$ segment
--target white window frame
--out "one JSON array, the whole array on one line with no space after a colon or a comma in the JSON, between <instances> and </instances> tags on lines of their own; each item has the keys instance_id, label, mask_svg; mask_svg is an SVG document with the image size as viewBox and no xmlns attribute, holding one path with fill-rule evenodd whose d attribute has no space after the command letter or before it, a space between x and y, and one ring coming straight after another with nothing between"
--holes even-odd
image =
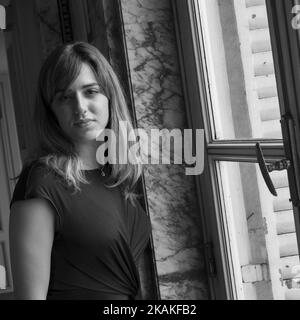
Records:
<instances>
[{"instance_id":1,"label":"white window frame","mask_svg":"<svg viewBox=\"0 0 300 320\"><path fill-rule=\"evenodd\" d=\"M298 245L300 249L299 233L300 229L299 218L299 205L295 205L299 199L300 187L299 179L295 178L300 171L300 162L298 148L296 141L300 141L300 110L296 107L300 101L300 92L295 89L295 84L300 83L300 75L292 72L297 67L300 71L300 59L296 54L299 50L298 34L290 29L290 15L291 9L295 3L293 0L267 0L268 16L271 25L270 30L273 49L273 55L276 72L281 77L276 79L281 110L281 114L286 116L286 126L282 123L284 142L274 139L258 139L245 141L239 140L212 141L211 115L209 113L209 99L207 95L205 62L201 54L203 50L202 37L197 26L197 10L195 10L195 2L200 0L173 0L173 9L175 20L178 49L187 115L189 126L194 129L204 128L206 133L205 146L205 170L201 176L195 176L196 185L203 228L204 242L213 242L217 274L209 277L210 290L212 299L236 299L232 285L230 271L230 262L227 255L226 234L221 214L222 208L219 187L217 181L218 174L215 161L238 161L256 162L255 143L260 142L266 160L280 160L286 157L294 162L288 171L291 190L291 195L294 205L295 221L298 238ZM207 268L209 271L209 264L207 260Z\"/></svg>"}]
</instances>

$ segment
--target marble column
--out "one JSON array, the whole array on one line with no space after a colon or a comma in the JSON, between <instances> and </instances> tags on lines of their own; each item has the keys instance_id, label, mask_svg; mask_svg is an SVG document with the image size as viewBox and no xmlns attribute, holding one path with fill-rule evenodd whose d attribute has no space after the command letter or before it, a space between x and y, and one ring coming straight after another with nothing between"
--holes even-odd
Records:
<instances>
[{"instance_id":1,"label":"marble column","mask_svg":"<svg viewBox=\"0 0 300 320\"><path fill-rule=\"evenodd\" d=\"M166 300L177 299L208 299L209 295L203 253L200 248L202 243L200 214L195 189L195 182L193 176L186 176L184 167L180 165L147 165L145 172L145 181L150 214L152 223L155 257L161 298ZM171 4L169 0L121 0L122 9L131 77L138 127L148 130L154 128L171 130L177 128L182 129L187 128L186 115L180 78L173 19Z\"/></svg>"}]
</instances>

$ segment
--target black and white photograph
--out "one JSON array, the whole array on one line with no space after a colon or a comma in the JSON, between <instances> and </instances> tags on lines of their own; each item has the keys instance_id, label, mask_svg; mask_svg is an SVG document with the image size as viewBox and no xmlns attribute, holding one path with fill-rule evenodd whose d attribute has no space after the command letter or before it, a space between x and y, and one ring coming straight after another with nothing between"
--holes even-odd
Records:
<instances>
[{"instance_id":1,"label":"black and white photograph","mask_svg":"<svg viewBox=\"0 0 300 320\"><path fill-rule=\"evenodd\" d=\"M0 300L75 300L104 301L106 305L98 315L136 317L143 315L201 315L200 301L221 300L300 300L300 0L0 0ZM143 300L148 309L138 306Z\"/></svg>"}]
</instances>

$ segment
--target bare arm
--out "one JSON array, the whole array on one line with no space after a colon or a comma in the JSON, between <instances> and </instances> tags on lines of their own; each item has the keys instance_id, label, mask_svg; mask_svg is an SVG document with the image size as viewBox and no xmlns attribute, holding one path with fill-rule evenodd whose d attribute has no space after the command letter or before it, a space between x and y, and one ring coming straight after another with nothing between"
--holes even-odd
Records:
<instances>
[{"instance_id":1,"label":"bare arm","mask_svg":"<svg viewBox=\"0 0 300 320\"><path fill-rule=\"evenodd\" d=\"M55 229L55 214L54 210L46 200L42 199L29 199L31 200L18 201L13 204L11 208L9 232L10 242L10 251L12 271L14 286L15 299L31 299L42 300L46 299L48 288L50 275L51 253Z\"/></svg>"}]
</instances>

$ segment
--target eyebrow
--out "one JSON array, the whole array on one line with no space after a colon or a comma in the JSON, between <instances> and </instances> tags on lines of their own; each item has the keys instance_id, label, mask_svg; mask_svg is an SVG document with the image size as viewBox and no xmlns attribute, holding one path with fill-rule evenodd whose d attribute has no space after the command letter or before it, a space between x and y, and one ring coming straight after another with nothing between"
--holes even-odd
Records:
<instances>
[{"instance_id":1,"label":"eyebrow","mask_svg":"<svg viewBox=\"0 0 300 320\"><path fill-rule=\"evenodd\" d=\"M92 83L85 85L80 88L85 89L87 88L96 86L100 87L101 86L97 83Z\"/></svg>"}]
</instances>

